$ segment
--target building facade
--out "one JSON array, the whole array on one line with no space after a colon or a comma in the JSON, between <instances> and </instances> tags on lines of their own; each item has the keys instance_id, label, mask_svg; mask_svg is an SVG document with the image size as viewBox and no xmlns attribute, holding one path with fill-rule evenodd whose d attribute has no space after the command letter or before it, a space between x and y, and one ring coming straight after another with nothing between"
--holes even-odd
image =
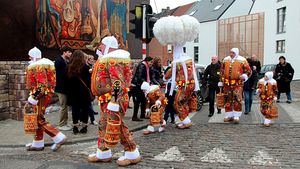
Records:
<instances>
[{"instance_id":1,"label":"building facade","mask_svg":"<svg viewBox=\"0 0 300 169\"><path fill-rule=\"evenodd\" d=\"M300 51L299 44L300 35L299 31L300 25L300 0L256 0L252 8L251 13L264 13L264 29L266 30L264 34L264 64L274 64L278 63L279 56L285 56L287 60L293 67L295 71L294 80L300 79Z\"/></svg>"}]
</instances>

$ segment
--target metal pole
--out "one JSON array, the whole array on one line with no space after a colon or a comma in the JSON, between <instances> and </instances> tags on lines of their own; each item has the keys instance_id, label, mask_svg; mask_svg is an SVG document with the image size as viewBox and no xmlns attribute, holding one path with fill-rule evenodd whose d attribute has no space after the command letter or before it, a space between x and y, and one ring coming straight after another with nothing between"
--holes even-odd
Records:
<instances>
[{"instance_id":1,"label":"metal pole","mask_svg":"<svg viewBox=\"0 0 300 169\"><path fill-rule=\"evenodd\" d=\"M143 9L142 22L143 26L142 27L142 55L143 61L146 57L146 50L147 52L146 43L146 5L143 5Z\"/></svg>"}]
</instances>

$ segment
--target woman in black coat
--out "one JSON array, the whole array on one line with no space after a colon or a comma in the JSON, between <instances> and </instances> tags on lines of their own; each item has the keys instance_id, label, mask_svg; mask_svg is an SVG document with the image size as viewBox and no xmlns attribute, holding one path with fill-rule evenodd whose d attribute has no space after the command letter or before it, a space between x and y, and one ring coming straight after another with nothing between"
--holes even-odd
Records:
<instances>
[{"instance_id":1,"label":"woman in black coat","mask_svg":"<svg viewBox=\"0 0 300 169\"><path fill-rule=\"evenodd\" d=\"M286 62L286 58L284 56L280 56L279 58L279 62L276 67L275 72L275 78L277 82L278 89L277 102L279 102L281 92L282 93L286 93L287 99L286 103L292 103L291 94L290 84L293 78L294 73L294 69L292 67L290 63Z\"/></svg>"},{"instance_id":2,"label":"woman in black coat","mask_svg":"<svg viewBox=\"0 0 300 169\"><path fill-rule=\"evenodd\" d=\"M83 133L87 133L87 129L88 117L89 106L91 102L92 96L90 91L91 81L91 76L89 72L89 66L86 65L84 53L80 50L76 50L72 55L71 58L70 63L68 66L68 104L72 107L73 131L74 134L77 134L78 132ZM79 121L83 122L82 123L82 129L79 131L78 129L79 125Z\"/></svg>"}]
</instances>

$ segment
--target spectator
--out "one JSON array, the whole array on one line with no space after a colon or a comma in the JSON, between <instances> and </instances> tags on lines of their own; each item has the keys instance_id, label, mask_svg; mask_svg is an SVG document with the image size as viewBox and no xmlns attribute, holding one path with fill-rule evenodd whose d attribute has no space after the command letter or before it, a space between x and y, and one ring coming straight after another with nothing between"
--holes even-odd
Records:
<instances>
[{"instance_id":1,"label":"spectator","mask_svg":"<svg viewBox=\"0 0 300 169\"><path fill-rule=\"evenodd\" d=\"M251 61L249 64L249 65L253 71L253 67L257 67L256 68L257 73L259 73L261 69L261 64L259 60L258 60L256 55L254 54L253 56L252 54Z\"/></svg>"},{"instance_id":2,"label":"spectator","mask_svg":"<svg viewBox=\"0 0 300 169\"><path fill-rule=\"evenodd\" d=\"M248 80L245 82L244 83L243 92L244 92L245 110L244 114L246 114L246 115L251 112L251 110L253 99L254 91L255 91L258 80L258 77L257 66L250 66L252 70L252 73ZM253 60L251 59L247 59L249 63L249 65L253 64Z\"/></svg>"},{"instance_id":3,"label":"spectator","mask_svg":"<svg viewBox=\"0 0 300 169\"><path fill-rule=\"evenodd\" d=\"M72 49L66 46L61 49L62 55L58 57L55 61L56 79L56 84L55 91L58 96L59 100L60 108L60 118L58 128L63 131L71 130L73 128L72 127L68 125L68 114L67 97L66 92L67 94L66 83L67 65L69 61L72 54Z\"/></svg>"},{"instance_id":4,"label":"spectator","mask_svg":"<svg viewBox=\"0 0 300 169\"><path fill-rule=\"evenodd\" d=\"M152 63L153 61L151 68L151 74L150 72L151 76L151 80L152 84L162 86L163 84L163 76L161 63L161 59L158 57L154 57Z\"/></svg>"},{"instance_id":5,"label":"spectator","mask_svg":"<svg viewBox=\"0 0 300 169\"><path fill-rule=\"evenodd\" d=\"M207 116L211 117L214 115L215 107L214 109L215 99L216 92L218 93L220 90L218 86L218 82L220 81L220 69L221 65L218 59L218 56L214 56L212 57L211 58L211 64L207 66L207 67L204 72L204 80L207 81L208 86L209 90L208 98L209 100L209 115ZM221 109L217 108L219 114L221 113Z\"/></svg>"},{"instance_id":6,"label":"spectator","mask_svg":"<svg viewBox=\"0 0 300 169\"><path fill-rule=\"evenodd\" d=\"M286 103L292 103L291 93L290 84L293 78L294 73L294 69L292 67L290 63L286 62L286 58L284 56L280 56L279 58L279 62L276 67L275 72L275 78L277 82L278 87L277 102L280 102L280 97L281 93L286 93L287 99Z\"/></svg>"},{"instance_id":7,"label":"spectator","mask_svg":"<svg viewBox=\"0 0 300 169\"><path fill-rule=\"evenodd\" d=\"M89 106L89 111L88 111L90 119L91 124L94 125L98 125L98 124L95 120L94 114L95 115L99 114L97 113L99 112L95 112L93 109L92 102L94 101L92 101ZM92 73L93 65L94 67L95 60L93 55L86 55L86 63L89 67L89 73Z\"/></svg>"},{"instance_id":8,"label":"spectator","mask_svg":"<svg viewBox=\"0 0 300 169\"><path fill-rule=\"evenodd\" d=\"M172 97L171 95L170 97L169 93L171 86L171 78L169 79L164 79L167 80L167 90L165 95L168 101L168 102L165 109L164 119L167 123L168 121L169 115L171 119L171 123L175 124L175 111L176 111L174 107L174 101L176 93L176 91L173 91ZM168 66L165 71L166 73L170 68L171 70L171 66Z\"/></svg>"},{"instance_id":9,"label":"spectator","mask_svg":"<svg viewBox=\"0 0 300 169\"><path fill-rule=\"evenodd\" d=\"M88 115L89 107L91 103L90 87L91 83L91 76L89 72L89 67L87 66L84 53L80 50L76 50L72 55L71 58L70 63L68 66L68 73L69 83L68 90L69 88L68 95L68 102L72 107L73 129L73 133L76 134L80 132L81 133L87 133L87 129ZM83 122L82 123L82 129L79 131L78 129L79 125L79 121Z\"/></svg>"},{"instance_id":10,"label":"spectator","mask_svg":"<svg viewBox=\"0 0 300 169\"><path fill-rule=\"evenodd\" d=\"M133 93L134 111L132 119L132 121L142 121L140 118L146 118L145 117L146 103L146 99L144 94L142 90L141 91L141 86L143 82L147 82L150 83L150 77L151 79L150 70L152 58L148 56L143 61L139 63L136 69L136 71L132 80L132 84L134 85L133 89ZM137 116L138 114L139 107L141 107L141 115L139 119Z\"/></svg>"}]
</instances>

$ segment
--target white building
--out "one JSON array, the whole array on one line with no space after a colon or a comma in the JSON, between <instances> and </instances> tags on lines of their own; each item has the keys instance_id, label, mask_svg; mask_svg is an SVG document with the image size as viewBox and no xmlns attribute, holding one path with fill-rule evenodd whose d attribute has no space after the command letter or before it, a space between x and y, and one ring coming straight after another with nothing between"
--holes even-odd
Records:
<instances>
[{"instance_id":1,"label":"white building","mask_svg":"<svg viewBox=\"0 0 300 169\"><path fill-rule=\"evenodd\" d=\"M278 63L278 59L281 55L286 57L287 61L292 65L295 71L294 79L300 79L300 46L299 48L300 34L299 32L300 28L300 0L256 0L252 8L251 13L256 13L263 12L264 14L264 49L264 64L271 64Z\"/></svg>"},{"instance_id":2,"label":"white building","mask_svg":"<svg viewBox=\"0 0 300 169\"><path fill-rule=\"evenodd\" d=\"M196 2L194 6L188 10L186 14L193 16L200 22L200 31L198 39L193 42L188 42L185 46L185 50L188 55L193 56L195 61L201 64L206 65L210 64L211 60L210 61L211 56L217 55L218 45L217 37L218 31L218 20L242 15L247 15L250 11L253 4L253 0L200 0L202 1Z\"/></svg>"}]
</instances>

